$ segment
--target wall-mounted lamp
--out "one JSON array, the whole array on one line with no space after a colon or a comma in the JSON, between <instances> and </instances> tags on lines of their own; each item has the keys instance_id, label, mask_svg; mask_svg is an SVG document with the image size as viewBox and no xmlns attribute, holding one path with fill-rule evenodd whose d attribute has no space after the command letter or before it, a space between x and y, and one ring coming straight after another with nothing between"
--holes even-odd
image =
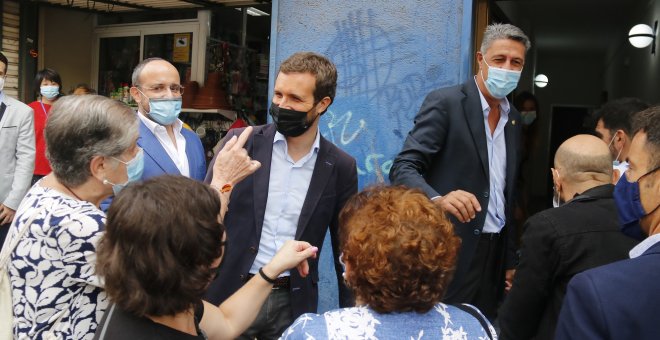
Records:
<instances>
[{"instance_id":1,"label":"wall-mounted lamp","mask_svg":"<svg viewBox=\"0 0 660 340\"><path fill-rule=\"evenodd\" d=\"M643 24L639 24L632 27L629 33L628 37L630 42L634 47L639 48L644 48L652 44L651 53L655 55L655 42L657 29L658 25L658 21L656 20L653 28L647 25Z\"/></svg>"},{"instance_id":2,"label":"wall-mounted lamp","mask_svg":"<svg viewBox=\"0 0 660 340\"><path fill-rule=\"evenodd\" d=\"M534 78L534 82L537 87L542 88L547 86L549 80L547 76L543 74L539 74Z\"/></svg>"}]
</instances>

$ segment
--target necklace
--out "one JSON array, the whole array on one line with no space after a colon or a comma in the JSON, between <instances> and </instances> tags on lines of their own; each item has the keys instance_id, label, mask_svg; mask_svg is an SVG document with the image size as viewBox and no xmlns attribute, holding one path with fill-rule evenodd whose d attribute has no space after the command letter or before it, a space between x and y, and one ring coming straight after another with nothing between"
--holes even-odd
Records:
<instances>
[{"instance_id":1,"label":"necklace","mask_svg":"<svg viewBox=\"0 0 660 340\"><path fill-rule=\"evenodd\" d=\"M81 201L85 201L79 197L74 191L73 193L73 190L63 183L59 183L63 186L72 194L73 194L74 197Z\"/></svg>"}]
</instances>

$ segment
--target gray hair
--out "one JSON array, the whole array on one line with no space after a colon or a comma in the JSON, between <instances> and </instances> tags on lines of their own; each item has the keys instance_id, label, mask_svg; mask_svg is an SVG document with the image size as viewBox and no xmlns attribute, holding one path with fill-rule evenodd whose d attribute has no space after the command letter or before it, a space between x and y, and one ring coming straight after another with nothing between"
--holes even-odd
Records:
<instances>
[{"instance_id":1,"label":"gray hair","mask_svg":"<svg viewBox=\"0 0 660 340\"><path fill-rule=\"evenodd\" d=\"M511 24L504 24L496 23L487 26L484 34L480 48L480 53L485 54L487 50L495 40L504 39L508 39L520 42L525 46L525 50L527 53L531 46L529 39L521 29Z\"/></svg>"},{"instance_id":2,"label":"gray hair","mask_svg":"<svg viewBox=\"0 0 660 340\"><path fill-rule=\"evenodd\" d=\"M90 164L94 156L115 157L120 155L130 148L138 137L138 118L131 108L121 102L97 95L86 95L84 96L65 96L56 101L51 110L45 128L46 156L50 163L53 172L60 182L68 186L75 187L84 183L91 175Z\"/></svg>"},{"instance_id":3,"label":"gray hair","mask_svg":"<svg viewBox=\"0 0 660 340\"><path fill-rule=\"evenodd\" d=\"M165 59L158 57L151 57L153 58L148 58L143 60L135 67L131 77L132 85L133 86L138 86L139 84L138 80L141 73L144 67L149 63L153 61L160 60L165 60Z\"/></svg>"}]
</instances>

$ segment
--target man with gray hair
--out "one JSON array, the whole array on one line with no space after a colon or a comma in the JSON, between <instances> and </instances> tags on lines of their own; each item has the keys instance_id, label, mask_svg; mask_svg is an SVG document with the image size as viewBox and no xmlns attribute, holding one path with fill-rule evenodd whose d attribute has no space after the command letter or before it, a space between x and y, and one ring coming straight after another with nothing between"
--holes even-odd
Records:
<instances>
[{"instance_id":1,"label":"man with gray hair","mask_svg":"<svg viewBox=\"0 0 660 340\"><path fill-rule=\"evenodd\" d=\"M577 135L563 142L555 154L554 166L551 170L553 177L556 201L561 206L542 211L527 220L522 238L521 257L512 286L498 314L502 339L554 339L555 328L568 282L576 273L626 258L629 250L638 242L620 232L613 195L614 187L611 183L612 167L610 153L606 144L596 137L588 135Z\"/></svg>"},{"instance_id":2,"label":"man with gray hair","mask_svg":"<svg viewBox=\"0 0 660 340\"><path fill-rule=\"evenodd\" d=\"M449 213L457 234L462 240L454 277L445 296L445 303L470 303L482 310L487 317L495 319L499 300L504 292L505 269L514 269L516 262L516 228L513 224L512 208L517 168L520 160L519 149L521 126L520 113L511 106L506 96L516 88L525 62L525 55L530 46L529 38L518 28L509 24L493 24L486 28L480 50L476 54L479 69L476 75L462 84L433 91L426 98L415 119L415 125L409 133L402 150L395 159L390 174L391 182L421 189L445 211ZM506 270L507 286L513 275L513 270Z\"/></svg>"}]
</instances>

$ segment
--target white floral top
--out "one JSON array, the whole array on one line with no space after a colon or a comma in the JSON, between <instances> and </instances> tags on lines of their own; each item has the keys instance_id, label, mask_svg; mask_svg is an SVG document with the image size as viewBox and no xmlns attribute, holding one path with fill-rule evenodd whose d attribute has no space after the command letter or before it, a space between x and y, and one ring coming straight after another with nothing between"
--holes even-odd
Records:
<instances>
[{"instance_id":1,"label":"white floral top","mask_svg":"<svg viewBox=\"0 0 660 340\"><path fill-rule=\"evenodd\" d=\"M484 329L475 317L453 306L440 303L426 313L422 314L414 312L380 314L367 307L358 307L339 309L327 312L322 315L314 314L303 314L283 333L281 339L286 340L295 340L302 339L309 340L332 339L370 340L375 339L409 339L413 340L428 339L458 340L467 339L478 339L485 340L497 338L494 328L489 324L488 329Z\"/></svg>"},{"instance_id":2,"label":"white floral top","mask_svg":"<svg viewBox=\"0 0 660 340\"><path fill-rule=\"evenodd\" d=\"M98 324L107 306L107 299L95 274L96 246L105 224L105 214L89 202L79 201L52 189L41 187L38 182L29 191L16 214L16 221L11 227L8 238L12 240L35 212L39 212L26 233L12 253L8 269L12 293L14 319L12 324L15 339L37 339L53 337L59 339L92 339Z\"/></svg>"}]
</instances>

